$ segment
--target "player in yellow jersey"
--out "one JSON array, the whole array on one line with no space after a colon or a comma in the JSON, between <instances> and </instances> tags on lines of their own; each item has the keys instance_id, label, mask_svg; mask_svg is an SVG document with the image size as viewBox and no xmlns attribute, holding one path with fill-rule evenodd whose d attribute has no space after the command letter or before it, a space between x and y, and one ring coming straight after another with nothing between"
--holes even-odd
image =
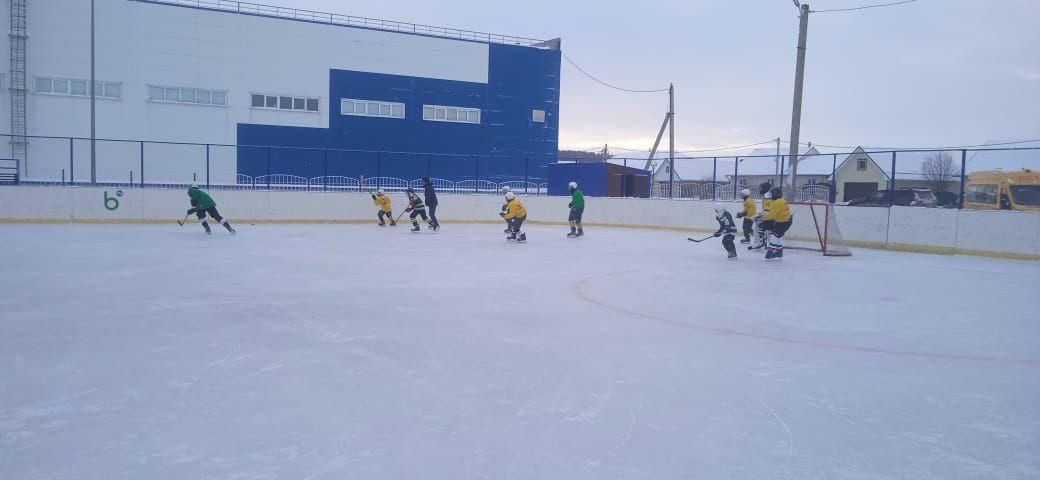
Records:
<instances>
[{"instance_id":1,"label":"player in yellow jersey","mask_svg":"<svg viewBox=\"0 0 1040 480\"><path fill-rule=\"evenodd\" d=\"M763 231L769 231L768 244L765 257L767 259L782 258L783 254L783 236L793 223L793 216L785 199L782 198L782 191L779 187L775 187L770 190L769 195L771 199L768 210L761 218Z\"/></svg>"},{"instance_id":2,"label":"player in yellow jersey","mask_svg":"<svg viewBox=\"0 0 1040 480\"><path fill-rule=\"evenodd\" d=\"M773 185L768 182L764 182L759 185L759 193L762 198L762 208L756 214L752 215L753 224L754 238L750 245L748 246L748 250L753 250L762 248L765 244L768 233L762 228L761 221L761 217L768 209L771 201L769 192Z\"/></svg>"},{"instance_id":3,"label":"player in yellow jersey","mask_svg":"<svg viewBox=\"0 0 1040 480\"><path fill-rule=\"evenodd\" d=\"M749 189L744 189L740 192L743 199L742 208L737 214L737 218L743 218L742 231L744 237L741 241L742 244L750 244L753 231L754 223L753 219L757 213L757 207Z\"/></svg>"},{"instance_id":4,"label":"player in yellow jersey","mask_svg":"<svg viewBox=\"0 0 1040 480\"><path fill-rule=\"evenodd\" d=\"M384 216L388 219L391 226L396 226L396 223L393 217L392 212L391 202L388 196L387 197L382 189L378 189L376 193L371 195L374 204L379 207L378 216L379 222L378 226L385 226Z\"/></svg>"},{"instance_id":5,"label":"player in yellow jersey","mask_svg":"<svg viewBox=\"0 0 1040 480\"><path fill-rule=\"evenodd\" d=\"M510 229L510 233L506 240L511 241L515 241L521 243L526 242L526 234L520 230L527 217L527 212L525 207L515 195L512 191L505 194L506 206L506 211L500 214L509 223Z\"/></svg>"}]
</instances>

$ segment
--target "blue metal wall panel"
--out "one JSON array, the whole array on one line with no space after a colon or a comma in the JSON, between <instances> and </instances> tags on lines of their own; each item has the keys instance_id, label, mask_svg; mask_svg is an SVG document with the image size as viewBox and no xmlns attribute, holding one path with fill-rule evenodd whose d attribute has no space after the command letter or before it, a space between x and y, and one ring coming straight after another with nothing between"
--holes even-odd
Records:
<instances>
[{"instance_id":1,"label":"blue metal wall panel","mask_svg":"<svg viewBox=\"0 0 1040 480\"><path fill-rule=\"evenodd\" d=\"M580 188L586 196L597 197L606 196L607 176L607 163L557 163L548 166L548 195L566 196L570 195L568 184L572 181L577 182Z\"/></svg>"},{"instance_id":2,"label":"blue metal wall panel","mask_svg":"<svg viewBox=\"0 0 1040 480\"><path fill-rule=\"evenodd\" d=\"M329 83L329 129L323 129L247 124L238 125L238 144L367 150L372 152L330 152L326 161L319 152L272 150L271 172L311 177L327 174L349 176L391 176L408 179L430 176L452 180L517 178L527 177L535 181L546 178L548 164L555 162L558 154L558 128L560 51L504 45L489 45L489 80L486 84L331 69ZM341 98L400 102L406 105L405 119L340 115ZM422 119L423 104L475 108L481 109L481 124L426 121ZM254 176L268 173L267 151L243 147L239 149L238 173ZM534 109L546 111L546 121L537 123L531 118Z\"/></svg>"}]
</instances>

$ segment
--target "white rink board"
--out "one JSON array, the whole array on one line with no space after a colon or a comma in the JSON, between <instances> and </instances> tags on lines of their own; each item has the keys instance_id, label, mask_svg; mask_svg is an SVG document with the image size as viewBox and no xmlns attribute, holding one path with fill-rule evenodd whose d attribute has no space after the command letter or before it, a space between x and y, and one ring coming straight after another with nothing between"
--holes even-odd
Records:
<instances>
[{"instance_id":1,"label":"white rink board","mask_svg":"<svg viewBox=\"0 0 1040 480\"><path fill-rule=\"evenodd\" d=\"M977 255L1040 259L1040 213L913 208L905 207L886 208L833 206L843 236L849 246L943 253L965 253ZM54 187L1 187L0 192L0 221L156 222L177 219L188 206L185 191L128 188ZM369 222L374 220L376 208L367 193L284 191L216 191L211 192L222 214L229 218L263 222ZM584 219L587 224L633 227L644 227L709 232L717 230L713 211L714 203L708 201L655 199L589 198ZM498 222L502 198L498 195L441 195L438 217L447 222ZM569 197L520 196L527 206L530 221L561 223L567 220ZM810 240L816 236L808 207L793 204L794 224L788 235L791 240ZM103 195L114 196L118 190L123 192L118 210L111 211L104 208ZM390 194L396 215L407 205L404 194ZM740 208L739 202L722 202L734 215Z\"/></svg>"},{"instance_id":2,"label":"white rink board","mask_svg":"<svg viewBox=\"0 0 1040 480\"><path fill-rule=\"evenodd\" d=\"M923 480L1032 479L1040 477L1039 334L1035 296L1040 274L1037 262L864 250L844 259L791 250L781 262L766 263L758 254L727 261L719 241L691 244L682 232L588 227L584 239L567 240L562 226L530 226L525 246L505 243L500 225L447 225L437 234L371 225L237 225L240 233L204 235L198 225L1 225L0 372L2 383L0 478L97 479L271 478L370 479L443 478L620 479L910 478ZM445 196L444 210L470 205L460 197ZM566 199L531 199L540 212ZM269 195L271 201L292 202L298 195Z\"/></svg>"}]
</instances>

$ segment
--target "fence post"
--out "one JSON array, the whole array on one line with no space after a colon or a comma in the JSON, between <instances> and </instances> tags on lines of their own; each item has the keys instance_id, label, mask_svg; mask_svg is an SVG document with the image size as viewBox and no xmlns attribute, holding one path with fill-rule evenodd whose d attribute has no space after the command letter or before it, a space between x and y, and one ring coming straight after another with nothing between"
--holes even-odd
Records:
<instances>
[{"instance_id":1,"label":"fence post","mask_svg":"<svg viewBox=\"0 0 1040 480\"><path fill-rule=\"evenodd\" d=\"M964 206L964 202L966 178L966 149L961 149L961 168L960 189L959 202L958 208L963 210Z\"/></svg>"},{"instance_id":2,"label":"fence post","mask_svg":"<svg viewBox=\"0 0 1040 480\"><path fill-rule=\"evenodd\" d=\"M529 159L525 157L524 168L524 176L525 194L529 193L528 192L529 176Z\"/></svg>"},{"instance_id":3,"label":"fence post","mask_svg":"<svg viewBox=\"0 0 1040 480\"><path fill-rule=\"evenodd\" d=\"M474 191L475 193L479 192L479 155L475 155L475 175L474 177L475 181Z\"/></svg>"},{"instance_id":4,"label":"fence post","mask_svg":"<svg viewBox=\"0 0 1040 480\"><path fill-rule=\"evenodd\" d=\"M780 176L778 186L780 186L784 185L785 173L784 174L786 156L781 155L780 160Z\"/></svg>"},{"instance_id":5,"label":"fence post","mask_svg":"<svg viewBox=\"0 0 1040 480\"><path fill-rule=\"evenodd\" d=\"M65 168L61 169L62 175L62 185L65 185Z\"/></svg>"},{"instance_id":6,"label":"fence post","mask_svg":"<svg viewBox=\"0 0 1040 480\"><path fill-rule=\"evenodd\" d=\"M328 171L328 148L324 149L323 150L323 191L327 191Z\"/></svg>"},{"instance_id":7,"label":"fence post","mask_svg":"<svg viewBox=\"0 0 1040 480\"><path fill-rule=\"evenodd\" d=\"M267 171L266 180L267 178L267 187L269 191L271 187L271 148L269 145L266 149Z\"/></svg>"},{"instance_id":8,"label":"fence post","mask_svg":"<svg viewBox=\"0 0 1040 480\"><path fill-rule=\"evenodd\" d=\"M713 164L712 187L712 200L716 200L717 196L717 191L716 193L717 185L717 157L713 157Z\"/></svg>"},{"instance_id":9,"label":"fence post","mask_svg":"<svg viewBox=\"0 0 1040 480\"><path fill-rule=\"evenodd\" d=\"M134 182L133 181L133 172L131 169L129 172L129 184L128 188L132 187Z\"/></svg>"},{"instance_id":10,"label":"fence post","mask_svg":"<svg viewBox=\"0 0 1040 480\"><path fill-rule=\"evenodd\" d=\"M829 199L829 203L835 203L836 199L837 182L836 173L836 162L837 154L835 153L832 158L832 166L831 185Z\"/></svg>"},{"instance_id":11,"label":"fence post","mask_svg":"<svg viewBox=\"0 0 1040 480\"><path fill-rule=\"evenodd\" d=\"M144 188L144 143L145 142L141 141L139 147L140 152L139 156L140 166L139 164L140 180L141 188Z\"/></svg>"},{"instance_id":12,"label":"fence post","mask_svg":"<svg viewBox=\"0 0 1040 480\"><path fill-rule=\"evenodd\" d=\"M377 189L380 188L380 184L382 176L381 173L381 151L376 151L377 155L376 176L376 184L375 186Z\"/></svg>"},{"instance_id":13,"label":"fence post","mask_svg":"<svg viewBox=\"0 0 1040 480\"><path fill-rule=\"evenodd\" d=\"M210 187L210 145L206 143L205 147L206 159L206 184L208 190Z\"/></svg>"},{"instance_id":14,"label":"fence post","mask_svg":"<svg viewBox=\"0 0 1040 480\"><path fill-rule=\"evenodd\" d=\"M69 139L69 181L70 185L75 185L74 176L74 140L71 136Z\"/></svg>"},{"instance_id":15,"label":"fence post","mask_svg":"<svg viewBox=\"0 0 1040 480\"><path fill-rule=\"evenodd\" d=\"M892 153L891 168L890 186L889 190L890 202L890 208L894 203L894 198L896 175L896 162L897 154L894 150Z\"/></svg>"},{"instance_id":16,"label":"fence post","mask_svg":"<svg viewBox=\"0 0 1040 480\"><path fill-rule=\"evenodd\" d=\"M736 201L737 197L738 173L739 157L735 157L734 168L734 174L733 179L731 183L732 195L732 200Z\"/></svg>"}]
</instances>

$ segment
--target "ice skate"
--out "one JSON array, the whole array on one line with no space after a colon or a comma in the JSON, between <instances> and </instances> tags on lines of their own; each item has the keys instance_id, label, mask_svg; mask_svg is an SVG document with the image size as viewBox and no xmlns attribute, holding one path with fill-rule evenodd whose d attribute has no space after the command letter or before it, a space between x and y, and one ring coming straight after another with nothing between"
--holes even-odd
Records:
<instances>
[{"instance_id":1,"label":"ice skate","mask_svg":"<svg viewBox=\"0 0 1040 480\"><path fill-rule=\"evenodd\" d=\"M508 236L506 238L507 241L513 242L517 241L517 236L515 232L510 231Z\"/></svg>"},{"instance_id":2,"label":"ice skate","mask_svg":"<svg viewBox=\"0 0 1040 480\"><path fill-rule=\"evenodd\" d=\"M410 229L411 232L417 233L421 231L421 230L418 224L416 223L417 224L413 224L413 228Z\"/></svg>"},{"instance_id":3,"label":"ice skate","mask_svg":"<svg viewBox=\"0 0 1040 480\"><path fill-rule=\"evenodd\" d=\"M516 242L519 243L525 243L526 241L526 234L524 233L520 233L516 238Z\"/></svg>"},{"instance_id":4,"label":"ice skate","mask_svg":"<svg viewBox=\"0 0 1040 480\"><path fill-rule=\"evenodd\" d=\"M737 253L734 251L728 253L728 259L730 259L732 260L737 258Z\"/></svg>"}]
</instances>

